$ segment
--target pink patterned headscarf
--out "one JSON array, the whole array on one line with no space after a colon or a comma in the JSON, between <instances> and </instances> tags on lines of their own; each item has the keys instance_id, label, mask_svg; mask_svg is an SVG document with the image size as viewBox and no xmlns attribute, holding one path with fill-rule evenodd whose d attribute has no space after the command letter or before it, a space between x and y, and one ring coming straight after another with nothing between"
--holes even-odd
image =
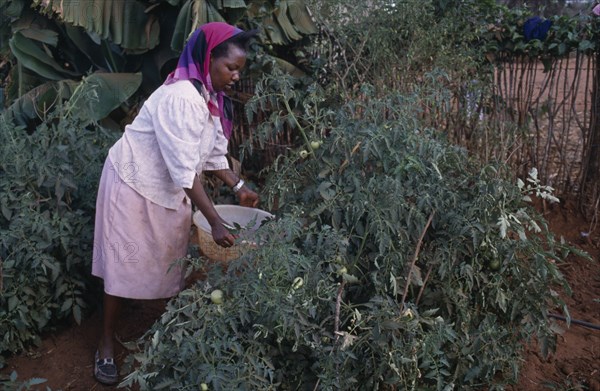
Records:
<instances>
[{"instance_id":1,"label":"pink patterned headscarf","mask_svg":"<svg viewBox=\"0 0 600 391\"><path fill-rule=\"evenodd\" d=\"M209 110L212 115L219 115L225 137L229 139L231 137L232 129L233 112L231 99L227 95L222 92L215 92L213 88L209 72L211 56L211 52L216 46L235 35L243 31L228 24L221 22L212 22L203 25L199 28L191 35L180 56L176 69L169 74L164 84L171 84L180 80L188 80L192 81L201 94L202 85L208 90L211 95L216 95L217 101L217 106L211 101L207 102Z\"/></svg>"}]
</instances>

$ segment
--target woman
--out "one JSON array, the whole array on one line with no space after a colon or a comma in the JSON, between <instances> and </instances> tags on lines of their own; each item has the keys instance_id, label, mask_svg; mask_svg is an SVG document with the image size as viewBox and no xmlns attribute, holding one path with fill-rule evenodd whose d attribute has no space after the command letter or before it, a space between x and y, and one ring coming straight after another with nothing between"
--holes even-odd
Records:
<instances>
[{"instance_id":1,"label":"woman","mask_svg":"<svg viewBox=\"0 0 600 391\"><path fill-rule=\"evenodd\" d=\"M231 101L224 93L238 81L246 60L246 47L255 32L246 32L224 23L209 23L201 27L191 35L178 62L177 68L168 77L164 84L149 97L132 124L127 126L123 135L110 150L101 176L96 209L94 258L92 274L104 279L103 329L95 359L95 378L102 383L113 384L119 380L114 358L114 329L122 299L155 299L172 297L180 291L183 285L183 271L181 267L170 267L173 261L186 255L192 214L190 201L201 211L211 225L213 240L222 247L232 247L235 239L223 225L224 221L218 214L202 185L199 174L208 170L234 190L242 206L257 207L258 195L251 190L230 170L225 156L232 127Z\"/></svg>"}]
</instances>

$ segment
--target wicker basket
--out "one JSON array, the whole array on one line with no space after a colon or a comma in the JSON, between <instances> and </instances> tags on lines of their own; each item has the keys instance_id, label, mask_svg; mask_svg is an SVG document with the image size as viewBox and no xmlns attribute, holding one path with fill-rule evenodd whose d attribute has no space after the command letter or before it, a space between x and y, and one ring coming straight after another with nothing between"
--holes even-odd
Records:
<instances>
[{"instance_id":1,"label":"wicker basket","mask_svg":"<svg viewBox=\"0 0 600 391\"><path fill-rule=\"evenodd\" d=\"M232 226L237 223L240 227L249 228L244 231L243 237L240 243L228 248L222 247L215 243L212 237L210 225L200 211L195 212L193 216L193 221L197 228L199 248L203 255L214 261L231 261L241 256L245 250L256 246L256 244L252 239L252 234L260 225L265 219L274 218L271 214L265 211L259 209L239 206L235 205L215 205L216 212L227 222ZM248 227L249 224L254 221L254 227Z\"/></svg>"}]
</instances>

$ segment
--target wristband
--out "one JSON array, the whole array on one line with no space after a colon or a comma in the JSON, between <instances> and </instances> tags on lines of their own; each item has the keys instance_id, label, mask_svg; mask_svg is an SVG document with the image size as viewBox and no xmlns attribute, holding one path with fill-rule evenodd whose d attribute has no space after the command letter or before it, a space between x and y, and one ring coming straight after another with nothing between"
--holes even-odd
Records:
<instances>
[{"instance_id":1,"label":"wristband","mask_svg":"<svg viewBox=\"0 0 600 391\"><path fill-rule=\"evenodd\" d=\"M238 183L234 186L233 185L232 190L234 193L238 193L240 189L244 186L245 183L243 179L240 179Z\"/></svg>"}]
</instances>

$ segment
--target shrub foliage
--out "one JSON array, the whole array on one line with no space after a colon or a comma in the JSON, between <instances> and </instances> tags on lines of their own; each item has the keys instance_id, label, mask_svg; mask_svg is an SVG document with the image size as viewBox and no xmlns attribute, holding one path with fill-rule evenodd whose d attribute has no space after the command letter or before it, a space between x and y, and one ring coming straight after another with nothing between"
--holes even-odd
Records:
<instances>
[{"instance_id":1,"label":"shrub foliage","mask_svg":"<svg viewBox=\"0 0 600 391\"><path fill-rule=\"evenodd\" d=\"M232 262L224 274L219 267L171 302L166 312L142 342L142 351L132 357L137 367L123 383L139 383L143 389L197 389L203 382L213 390L416 389L481 389L482 385L502 385L517 376L522 341L536 334L545 348L553 344L547 320L547 306L562 304L550 288L563 280L556 266L558 248L543 222L527 204L531 193L552 200L551 189L540 185L534 169L527 180L507 181L501 167L476 168L464 150L448 144L435 130L422 127L416 119L418 97L392 94L380 99L354 99L335 111L326 106L316 86L300 97L282 75L261 83L250 108L268 104L280 115L264 125L263 135L284 123L294 124L306 141L299 150L279 159L269 171L264 197L270 209L277 205L278 219L262 228L259 248ZM208 294L217 287L226 293L223 304L212 304ZM285 111L302 101L304 110Z\"/></svg>"},{"instance_id":2,"label":"shrub foliage","mask_svg":"<svg viewBox=\"0 0 600 391\"><path fill-rule=\"evenodd\" d=\"M93 214L98 180L108 145L115 139L114 135L77 120L52 115L30 135L23 128L15 126L9 116L1 115L0 120L0 249L2 280L0 302L0 353L17 352L32 342L38 342L40 333L59 320L72 317L79 323L86 305L84 297L90 286L90 267L92 259Z\"/></svg>"}]
</instances>

